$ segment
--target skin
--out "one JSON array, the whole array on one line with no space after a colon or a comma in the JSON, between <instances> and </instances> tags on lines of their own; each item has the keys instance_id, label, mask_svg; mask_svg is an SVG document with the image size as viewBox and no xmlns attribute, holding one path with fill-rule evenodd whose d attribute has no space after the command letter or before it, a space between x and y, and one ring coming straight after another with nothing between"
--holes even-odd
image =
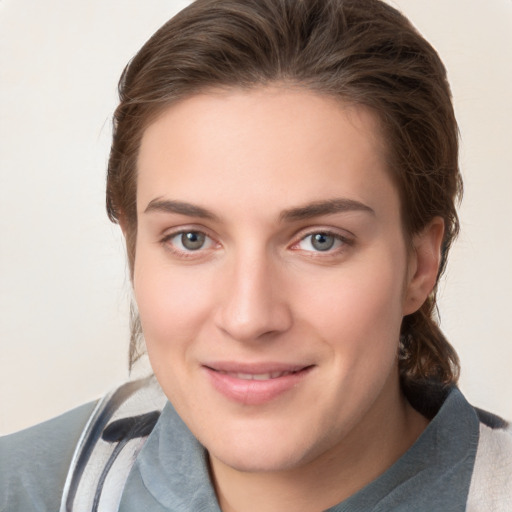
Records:
<instances>
[{"instance_id":1,"label":"skin","mask_svg":"<svg viewBox=\"0 0 512 512\"><path fill-rule=\"evenodd\" d=\"M133 282L150 361L162 388L187 425L209 452L212 476L223 511L312 511L325 509L345 499L382 473L412 445L428 422L411 407L400 392L396 352L402 318L420 307L435 283L444 223L436 218L406 246L401 220L398 194L385 166L384 146L377 121L370 112L309 91L277 86L248 90L213 91L189 98L167 108L143 135L138 164L138 226ZM254 394L244 386L244 398L227 396L212 384L216 365L242 365L247 372L260 373L277 364L306 368L295 383L276 395ZM189 232L194 246L182 235Z\"/></svg>"}]
</instances>

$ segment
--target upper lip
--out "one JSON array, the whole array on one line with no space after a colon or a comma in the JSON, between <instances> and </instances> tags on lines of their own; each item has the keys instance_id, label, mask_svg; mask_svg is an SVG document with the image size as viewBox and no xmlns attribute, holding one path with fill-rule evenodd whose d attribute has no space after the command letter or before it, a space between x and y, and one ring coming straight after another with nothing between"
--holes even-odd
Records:
<instances>
[{"instance_id":1,"label":"upper lip","mask_svg":"<svg viewBox=\"0 0 512 512\"><path fill-rule=\"evenodd\" d=\"M220 372L247 374L252 374L256 375L280 372L296 372L312 366L311 364L301 364L277 362L251 362L219 361L202 363L204 367Z\"/></svg>"}]
</instances>

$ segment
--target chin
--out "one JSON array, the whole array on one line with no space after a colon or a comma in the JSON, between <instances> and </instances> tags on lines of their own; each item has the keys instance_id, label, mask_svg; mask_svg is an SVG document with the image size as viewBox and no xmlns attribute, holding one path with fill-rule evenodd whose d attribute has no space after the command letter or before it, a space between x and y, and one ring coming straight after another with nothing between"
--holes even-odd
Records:
<instances>
[{"instance_id":1,"label":"chin","mask_svg":"<svg viewBox=\"0 0 512 512\"><path fill-rule=\"evenodd\" d=\"M316 458L323 450L319 443L307 438L304 434L298 436L289 430L270 429L259 432L254 430L245 432L241 435L230 435L223 437L229 441L213 443L206 447L211 457L235 470L242 472L272 472L289 471L302 466Z\"/></svg>"},{"instance_id":2,"label":"chin","mask_svg":"<svg viewBox=\"0 0 512 512\"><path fill-rule=\"evenodd\" d=\"M281 450L276 451L267 446L254 450L230 450L230 453L223 452L218 455L210 454L222 464L240 472L253 473L265 473L287 471L292 470L300 466L303 460L296 451L293 453L286 453Z\"/></svg>"}]
</instances>

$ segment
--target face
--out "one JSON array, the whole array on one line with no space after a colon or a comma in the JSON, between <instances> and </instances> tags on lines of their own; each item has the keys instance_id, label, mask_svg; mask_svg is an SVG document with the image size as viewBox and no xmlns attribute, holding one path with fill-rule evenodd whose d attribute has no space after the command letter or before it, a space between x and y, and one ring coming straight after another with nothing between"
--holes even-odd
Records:
<instances>
[{"instance_id":1,"label":"face","mask_svg":"<svg viewBox=\"0 0 512 512\"><path fill-rule=\"evenodd\" d=\"M385 166L378 126L371 113L310 92L280 88L264 88L247 91L216 91L187 99L168 108L144 133L138 161L138 227L134 273L134 288L150 360L162 388L186 424L209 451L211 457L235 469L265 471L299 467L331 451L365 424L399 400L396 354L401 321L405 311L411 276L401 223L398 194Z\"/></svg>"}]
</instances>

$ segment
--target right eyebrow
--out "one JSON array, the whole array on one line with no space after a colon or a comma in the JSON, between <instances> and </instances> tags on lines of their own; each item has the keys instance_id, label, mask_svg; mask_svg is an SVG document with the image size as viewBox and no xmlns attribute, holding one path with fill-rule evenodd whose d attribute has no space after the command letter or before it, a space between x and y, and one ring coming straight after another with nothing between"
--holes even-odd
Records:
<instances>
[{"instance_id":1,"label":"right eyebrow","mask_svg":"<svg viewBox=\"0 0 512 512\"><path fill-rule=\"evenodd\" d=\"M150 201L144 212L145 213L155 212L170 213L174 213L192 217L197 217L217 221L218 217L210 211L204 208L187 202L157 198Z\"/></svg>"}]
</instances>

